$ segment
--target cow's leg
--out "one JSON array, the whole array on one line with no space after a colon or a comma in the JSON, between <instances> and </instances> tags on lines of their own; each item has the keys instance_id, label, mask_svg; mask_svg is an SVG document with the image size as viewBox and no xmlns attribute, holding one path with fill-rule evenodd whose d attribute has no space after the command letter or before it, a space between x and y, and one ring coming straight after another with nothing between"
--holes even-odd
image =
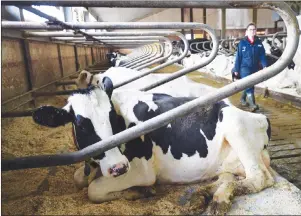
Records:
<instances>
[{"instance_id":1,"label":"cow's leg","mask_svg":"<svg viewBox=\"0 0 301 216\"><path fill-rule=\"evenodd\" d=\"M222 173L215 182L203 186L198 188L197 190L193 192L190 198L190 209L189 207L190 212L196 212L201 213L205 208L208 204L212 197L223 183L235 181L235 176L231 173Z\"/></svg>"},{"instance_id":2,"label":"cow's leg","mask_svg":"<svg viewBox=\"0 0 301 216\"><path fill-rule=\"evenodd\" d=\"M257 153L256 150L256 146L251 147L247 140L244 138L240 138L239 136L232 140L230 135L230 141L228 138L228 141L231 146L239 159L239 163L235 166L240 169L242 163L245 173L245 177L243 180L233 181L227 181L222 183L218 188L213 197L213 200L210 206L210 212L213 214L224 214L230 209L231 205L231 200L233 196L252 193L256 193L264 189L264 188L272 186L274 183L274 179L269 171L270 160L268 155L267 150L260 150L259 148ZM235 145L237 141L240 145ZM238 169L237 173L242 173ZM233 169L232 172L236 173Z\"/></svg>"},{"instance_id":3,"label":"cow's leg","mask_svg":"<svg viewBox=\"0 0 301 216\"><path fill-rule=\"evenodd\" d=\"M99 166L94 164L85 163L85 165L76 170L76 171L74 174L74 180L75 184L78 189L83 189L84 187L88 187L91 182L101 174L101 172Z\"/></svg>"},{"instance_id":4,"label":"cow's leg","mask_svg":"<svg viewBox=\"0 0 301 216\"><path fill-rule=\"evenodd\" d=\"M130 199L130 200L139 198L144 196L136 190L125 190L134 186L149 186L154 184L156 179L156 175L151 160L147 161L144 159L140 159L134 158L131 164L131 169L126 173L120 176L114 178L102 177L96 179L92 181L88 188L88 195L90 200L97 203L113 200L121 198Z\"/></svg>"}]
</instances>

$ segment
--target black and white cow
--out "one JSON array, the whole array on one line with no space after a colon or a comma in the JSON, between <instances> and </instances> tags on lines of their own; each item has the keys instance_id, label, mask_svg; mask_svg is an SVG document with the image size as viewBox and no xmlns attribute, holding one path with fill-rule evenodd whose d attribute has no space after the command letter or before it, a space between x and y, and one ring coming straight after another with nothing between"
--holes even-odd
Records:
<instances>
[{"instance_id":1,"label":"black and white cow","mask_svg":"<svg viewBox=\"0 0 301 216\"><path fill-rule=\"evenodd\" d=\"M268 144L271 132L269 121L264 115L246 112L236 108L225 101L221 101L211 105L201 107L186 116L179 118L156 130L122 145L118 148L106 152L96 159L104 176L94 177L87 181L82 167L76 171L74 178L79 187L88 186L88 197L94 202L102 202L122 198L131 198L136 195L132 192L125 190L133 186L149 186L156 183L181 184L211 179L219 176L218 180L210 185L197 191L197 195L202 196L209 193L214 196L211 208L213 213L218 214L225 213L231 205L231 199L233 195L258 192L274 184L274 180L270 172L270 163L269 156L265 147ZM80 90L68 98L68 104L61 108L49 106L38 108L33 115L33 119L37 124L53 127L60 126L71 122L74 128L78 147L82 148L128 128L132 127L170 110L194 99L190 97L174 97L161 93L147 93L134 90L124 90L112 92L113 86L111 80L105 76L97 85L84 90Z\"/></svg>"},{"instance_id":2,"label":"black and white cow","mask_svg":"<svg viewBox=\"0 0 301 216\"><path fill-rule=\"evenodd\" d=\"M111 53L107 53L106 56L108 60L110 65L113 67L118 67L118 66L123 64L125 63L127 58L126 57L125 55L118 52L113 52Z\"/></svg>"},{"instance_id":3,"label":"black and white cow","mask_svg":"<svg viewBox=\"0 0 301 216\"><path fill-rule=\"evenodd\" d=\"M276 62L281 56L283 52L282 50L278 48L273 46L272 44L272 40L266 38L266 39L263 40L263 44L265 48L266 52L266 55L268 66L270 66ZM293 59L287 67L289 69L290 69L294 70L295 66L295 64ZM277 38L274 40L278 40L279 43L282 43L282 40ZM270 54L272 55L269 55Z\"/></svg>"}]
</instances>

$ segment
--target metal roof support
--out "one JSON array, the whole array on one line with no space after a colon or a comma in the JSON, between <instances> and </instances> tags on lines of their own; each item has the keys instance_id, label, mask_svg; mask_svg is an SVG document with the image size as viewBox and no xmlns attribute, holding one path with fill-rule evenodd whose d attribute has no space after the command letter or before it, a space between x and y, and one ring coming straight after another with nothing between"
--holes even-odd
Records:
<instances>
[{"instance_id":1,"label":"metal roof support","mask_svg":"<svg viewBox=\"0 0 301 216\"><path fill-rule=\"evenodd\" d=\"M110 149L161 127L165 126L178 117L184 116L202 106L214 103L238 92L246 88L253 86L278 74L288 65L295 54L298 46L299 38L299 28L297 20L293 12L288 5L283 2L275 2L270 4L262 3L263 7L275 10L283 19L287 28L288 42L283 54L275 64L236 82L234 82L211 93L193 100L178 107L153 118L133 127L94 144L76 152L53 155L34 156L18 158L6 160L2 160L2 171L41 167L64 165L80 162L100 154ZM202 63L191 68L187 68L176 72L177 76L180 72L182 74L198 68L205 63ZM209 57L215 56L217 52L216 36L213 35L213 49Z\"/></svg>"},{"instance_id":2,"label":"metal roof support","mask_svg":"<svg viewBox=\"0 0 301 216\"><path fill-rule=\"evenodd\" d=\"M46 14L42 12L41 11L31 7L21 7L21 8L33 13L41 17L48 19L50 23L49 23L50 25L53 24L59 25L65 29L70 29L76 31L76 33L79 33L83 35L88 39L100 42L98 39L96 39L88 34L79 29L74 28L64 22L61 21L56 18Z\"/></svg>"},{"instance_id":3,"label":"metal roof support","mask_svg":"<svg viewBox=\"0 0 301 216\"><path fill-rule=\"evenodd\" d=\"M74 0L69 1L63 0L64 1L57 0L52 1L3 1L1 5L13 5L17 6L19 5L23 6L38 5L66 6L94 7L111 7L134 8L252 8L263 3L262 1L250 1L228 0L224 0L226 1L221 0L217 1L207 0L201 0L203 1L195 0L190 1L184 0L176 0L178 1L171 0L167 0L163 1L159 0L150 0L146 1L136 0L106 0L98 1L92 0L78 1Z\"/></svg>"}]
</instances>

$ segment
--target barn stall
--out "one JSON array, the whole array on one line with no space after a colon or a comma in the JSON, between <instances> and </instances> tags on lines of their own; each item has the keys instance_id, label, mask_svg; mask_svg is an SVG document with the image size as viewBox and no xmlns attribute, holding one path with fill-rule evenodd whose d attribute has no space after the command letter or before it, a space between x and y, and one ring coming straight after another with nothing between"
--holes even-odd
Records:
<instances>
[{"instance_id":1,"label":"barn stall","mask_svg":"<svg viewBox=\"0 0 301 216\"><path fill-rule=\"evenodd\" d=\"M58 96L71 92L76 86L67 86L64 80L84 69L94 73L101 72L108 68L108 64L105 60L105 54L112 50L103 45L94 45L97 40L114 45L111 49L118 47L137 47L140 42L129 38L125 41L115 37L116 43L113 39L95 38L94 44L82 38L72 40L72 45L65 42L59 42L60 38L53 38L49 41L42 39L29 39L33 35L43 34L47 37L74 36L68 32L57 33L49 31L45 32L26 32L22 35L18 32L11 32L11 28L26 29L32 29L32 26L22 27L24 23L18 23L13 27L13 23L4 23L1 24L4 29L3 48L3 60L2 69L8 71L3 77L3 83L2 88L5 99L2 105L2 161L2 169L21 169L25 170L2 172L2 213L7 214L191 214L200 212L204 209L190 209L188 197L200 184L191 184L186 186L172 185L157 185L152 188L135 188L147 197L133 201L121 200L108 202L101 204L93 204L87 199L87 189L79 190L73 184L73 175L79 163L60 166L57 161L43 162L43 158L35 158L35 164L24 161L18 163L16 158L26 156L67 153L75 150L70 124L63 128L50 129L36 125L30 118L21 116L31 116L31 111L25 108L47 104L58 106L64 106L67 96ZM289 207L290 212L297 214L300 209L300 190L281 177L277 177L278 181L276 185L255 195L238 197L234 201L232 213L261 213L264 205L271 204L267 212L287 213L283 206ZM180 58L158 65L153 65L169 57L171 51L166 49L166 55L162 57L163 44L147 45L132 52L122 66L143 70L141 77L155 71L169 73L176 71L173 66L165 67L176 62L185 56L186 49ZM186 29L197 28L208 30L214 44L208 60L197 66L180 70L164 80L142 88L148 90L160 84L190 72L209 63L215 56L217 52L216 38L206 25L165 23L161 25L157 24L153 28L146 24L122 23L119 28L137 28ZM298 140L298 111L291 107L280 107L281 111L286 111L291 118L287 123L292 130L297 129L296 142L291 139L289 143L297 150ZM142 45L157 42L157 35L176 35L185 42L185 37L176 32L154 33L145 32L144 35L152 38L141 38ZM126 33L110 32L81 32L77 30L77 34L84 36L120 36L129 37ZM215 98L216 101L244 89L244 85L237 82L220 96ZM283 132L283 120L279 123L280 133L274 133L275 139L273 144L283 144L281 136L286 140L290 131ZM94 24L88 28L97 28L118 29L118 25L99 23ZM193 73L189 77L199 82L207 82L200 75ZM289 163L298 163L298 152L290 157ZM44 30L61 29L62 23L48 27ZM275 115L275 125L279 116L267 110L266 114L271 118ZM273 102L267 100L266 105L275 106ZM43 166L48 168L24 169L26 168ZM126 79L124 83L128 83L136 78ZM292 40L286 47L294 47ZM165 37L165 41L170 47L169 39ZM90 25L86 24L77 28L84 28ZM258 204L258 200L265 200L262 204ZM32 9L28 10L44 15ZM12 112L19 108L21 112ZM269 199L273 195L273 204ZM153 66L150 70L144 67ZM281 205L274 200L282 201ZM18 117L20 118L4 118L4 117ZM136 35L133 31L130 35ZM57 95L50 98L49 95ZM288 27L288 37L290 32Z\"/></svg>"}]
</instances>

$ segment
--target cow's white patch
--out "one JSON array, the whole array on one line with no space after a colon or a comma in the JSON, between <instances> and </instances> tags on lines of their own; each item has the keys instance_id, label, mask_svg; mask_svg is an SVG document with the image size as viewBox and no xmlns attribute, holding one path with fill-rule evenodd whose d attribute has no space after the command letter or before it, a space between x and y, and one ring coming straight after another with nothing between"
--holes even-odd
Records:
<instances>
[{"instance_id":1,"label":"cow's white patch","mask_svg":"<svg viewBox=\"0 0 301 216\"><path fill-rule=\"evenodd\" d=\"M107 95L104 91L98 88L87 94L75 94L69 97L67 106L64 107L67 111L72 105L75 115L80 115L90 120L93 126L96 133L102 140L113 135L112 126L109 117L109 113L112 109L110 101ZM101 160L99 162L103 175L109 177L110 173L108 172L109 168L110 168L117 164L121 164L128 165L128 161L126 157L122 155L118 148L114 148L105 152L106 156Z\"/></svg>"},{"instance_id":2,"label":"cow's white patch","mask_svg":"<svg viewBox=\"0 0 301 216\"><path fill-rule=\"evenodd\" d=\"M171 124L169 123L167 126L167 128L171 128Z\"/></svg>"}]
</instances>

